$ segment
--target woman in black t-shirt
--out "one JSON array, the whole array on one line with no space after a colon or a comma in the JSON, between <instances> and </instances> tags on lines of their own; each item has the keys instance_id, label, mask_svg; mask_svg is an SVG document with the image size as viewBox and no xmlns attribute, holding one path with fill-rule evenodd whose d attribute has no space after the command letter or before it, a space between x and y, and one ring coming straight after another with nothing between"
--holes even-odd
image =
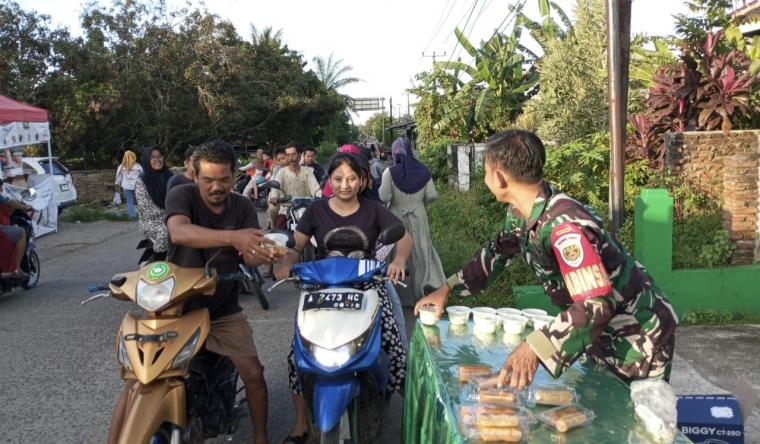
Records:
<instances>
[{"instance_id":1,"label":"woman in black t-shirt","mask_svg":"<svg viewBox=\"0 0 760 444\"><path fill-rule=\"evenodd\" d=\"M332 159L327 172L334 194L330 199L312 202L300 220L295 232L295 247L284 259L276 274L278 280L287 277L293 264L297 262L301 251L313 235L318 243L317 253L320 258L335 252L328 252L324 245L325 239L334 228L349 227L357 234L361 245L346 245L339 253L356 255L360 250L365 258L373 257L378 237L381 231L395 224L401 224L400 220L378 202L359 197L362 187L362 171L359 163L352 153L338 153ZM406 328L396 324L391 303L388 298L385 284L379 284L376 288L381 299L382 335L381 346L389 358L389 392L401 391L405 375L406 353L400 339L399 328ZM300 443L306 441L307 426L302 388L296 374L292 345L288 360L290 382L296 413L296 422L284 443ZM412 240L408 232L396 245L395 257L388 267L388 277L395 281L404 279L406 262L412 250Z\"/></svg>"}]
</instances>

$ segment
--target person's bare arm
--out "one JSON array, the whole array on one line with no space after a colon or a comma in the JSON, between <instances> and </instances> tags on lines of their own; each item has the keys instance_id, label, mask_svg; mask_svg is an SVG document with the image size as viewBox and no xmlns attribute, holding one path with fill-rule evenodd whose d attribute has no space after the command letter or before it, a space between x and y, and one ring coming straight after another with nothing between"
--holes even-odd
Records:
<instances>
[{"instance_id":1,"label":"person's bare arm","mask_svg":"<svg viewBox=\"0 0 760 444\"><path fill-rule=\"evenodd\" d=\"M264 232L258 229L250 228L235 230L219 230L206 228L193 224L188 216L181 214L174 214L167 221L167 226L172 243L188 247L201 249L231 247L243 254L245 262L252 265L263 262L271 262L277 259L271 250L261 245L274 243L263 237Z\"/></svg>"},{"instance_id":2,"label":"person's bare arm","mask_svg":"<svg viewBox=\"0 0 760 444\"><path fill-rule=\"evenodd\" d=\"M299 261L300 255L304 248L307 242L309 242L310 237L300 232L295 231L294 236L295 244L294 248L290 249L286 255L284 256L282 262L277 267L275 271L275 277L278 279L283 279L289 276L292 266Z\"/></svg>"},{"instance_id":3,"label":"person's bare arm","mask_svg":"<svg viewBox=\"0 0 760 444\"><path fill-rule=\"evenodd\" d=\"M396 253L393 262L389 264L387 274L390 279L394 281L394 283L405 278L405 266L407 261L411 254L413 246L413 240L408 231L396 244Z\"/></svg>"}]
</instances>

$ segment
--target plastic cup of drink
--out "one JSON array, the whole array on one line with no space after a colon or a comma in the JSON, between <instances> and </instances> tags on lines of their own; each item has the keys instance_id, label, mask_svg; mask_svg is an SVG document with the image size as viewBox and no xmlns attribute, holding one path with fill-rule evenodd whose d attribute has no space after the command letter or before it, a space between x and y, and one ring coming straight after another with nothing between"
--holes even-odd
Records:
<instances>
[{"instance_id":1,"label":"plastic cup of drink","mask_svg":"<svg viewBox=\"0 0 760 444\"><path fill-rule=\"evenodd\" d=\"M507 314L500 314L500 317L503 327L505 333L513 335L518 335L522 334L528 321L526 317L521 315Z\"/></svg>"},{"instance_id":2,"label":"plastic cup of drink","mask_svg":"<svg viewBox=\"0 0 760 444\"><path fill-rule=\"evenodd\" d=\"M496 310L492 308L488 307L476 307L472 309L473 321L477 325L484 315L488 315L495 316ZM498 325L498 316L496 319Z\"/></svg>"},{"instance_id":3,"label":"plastic cup of drink","mask_svg":"<svg viewBox=\"0 0 760 444\"><path fill-rule=\"evenodd\" d=\"M431 326L437 324L439 319L436 315L437 306L433 304L426 304L420 307L419 312L420 321L425 325Z\"/></svg>"},{"instance_id":4,"label":"plastic cup of drink","mask_svg":"<svg viewBox=\"0 0 760 444\"><path fill-rule=\"evenodd\" d=\"M449 318L449 322L454 325L463 325L468 322L471 310L469 307L463 306L449 306L446 310Z\"/></svg>"},{"instance_id":5,"label":"plastic cup of drink","mask_svg":"<svg viewBox=\"0 0 760 444\"><path fill-rule=\"evenodd\" d=\"M555 318L553 316L545 315L538 315L533 317L533 325L535 330L541 329L545 326L550 324Z\"/></svg>"},{"instance_id":6,"label":"plastic cup of drink","mask_svg":"<svg viewBox=\"0 0 760 444\"><path fill-rule=\"evenodd\" d=\"M529 308L530 309L525 309L521 311L522 315L528 318L528 325L532 325L533 317L535 316L546 315L548 314L546 310Z\"/></svg>"},{"instance_id":7,"label":"plastic cup of drink","mask_svg":"<svg viewBox=\"0 0 760 444\"><path fill-rule=\"evenodd\" d=\"M481 313L476 317L474 317L474 321L475 325L474 329L480 333L489 334L494 333L498 324L499 320L498 316L493 313Z\"/></svg>"},{"instance_id":8,"label":"plastic cup of drink","mask_svg":"<svg viewBox=\"0 0 760 444\"><path fill-rule=\"evenodd\" d=\"M281 256L287 253L288 247L287 249L288 235L281 233L268 233L264 235L264 238L273 241L275 245L267 244L266 246L274 252L277 255Z\"/></svg>"}]
</instances>

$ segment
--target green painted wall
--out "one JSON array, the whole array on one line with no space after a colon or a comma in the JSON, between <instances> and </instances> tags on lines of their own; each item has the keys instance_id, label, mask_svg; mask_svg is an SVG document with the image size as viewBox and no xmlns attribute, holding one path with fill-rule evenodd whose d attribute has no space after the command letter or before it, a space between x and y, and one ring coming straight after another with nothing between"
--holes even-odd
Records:
<instances>
[{"instance_id":1,"label":"green painted wall","mask_svg":"<svg viewBox=\"0 0 760 444\"><path fill-rule=\"evenodd\" d=\"M672 270L672 259L673 200L665 189L647 189L636 199L634 226L635 246L634 257L645 266L654 279L657 286L664 291L680 315L697 310L709 309L724 310L734 313L745 313L760 314L760 265L740 266L706 269ZM552 308L551 312L556 313L557 309L553 308L540 286L522 286L513 288L517 308L535 307L547 309Z\"/></svg>"}]
</instances>

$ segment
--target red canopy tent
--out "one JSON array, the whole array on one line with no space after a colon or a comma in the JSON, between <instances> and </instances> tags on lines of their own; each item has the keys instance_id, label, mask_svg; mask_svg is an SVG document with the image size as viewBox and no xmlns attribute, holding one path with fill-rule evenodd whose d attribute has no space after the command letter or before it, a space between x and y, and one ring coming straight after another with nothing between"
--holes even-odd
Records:
<instances>
[{"instance_id":1,"label":"red canopy tent","mask_svg":"<svg viewBox=\"0 0 760 444\"><path fill-rule=\"evenodd\" d=\"M44 109L21 103L4 96L0 95L0 124L15 122L48 122L48 111Z\"/></svg>"},{"instance_id":2,"label":"red canopy tent","mask_svg":"<svg viewBox=\"0 0 760 444\"><path fill-rule=\"evenodd\" d=\"M50 141L50 134L47 110L19 102L4 96L0 95L0 156L4 156L6 160L5 171L0 171L0 177L5 174L15 175L22 174L15 169L21 169L20 160L13 162L11 154L8 149L27 145L47 142L49 165L52 165L52 155Z\"/></svg>"}]
</instances>

